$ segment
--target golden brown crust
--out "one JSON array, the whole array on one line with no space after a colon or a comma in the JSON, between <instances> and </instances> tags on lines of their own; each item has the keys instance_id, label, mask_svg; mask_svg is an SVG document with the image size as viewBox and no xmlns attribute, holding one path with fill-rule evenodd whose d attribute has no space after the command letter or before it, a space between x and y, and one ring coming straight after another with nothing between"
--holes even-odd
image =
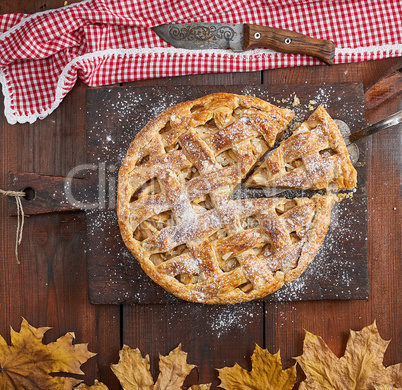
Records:
<instances>
[{"instance_id":1,"label":"golden brown crust","mask_svg":"<svg viewBox=\"0 0 402 390\"><path fill-rule=\"evenodd\" d=\"M262 297L279 289L283 284L296 279L313 259L324 239L329 224L332 197L317 195L310 199L302 198L291 200L281 198L229 200L230 194L285 129L294 114L253 97L218 93L172 107L148 123L131 144L125 160L119 172L117 211L121 234L126 245L140 263L145 272L157 283L181 299L205 303L235 303Z\"/></svg>"},{"instance_id":2,"label":"golden brown crust","mask_svg":"<svg viewBox=\"0 0 402 390\"><path fill-rule=\"evenodd\" d=\"M279 147L269 155L261 165L246 182L245 186L256 187L281 187L307 189L331 189L337 191L345 189L353 189L356 185L357 174L352 164L344 141L336 124L323 107L319 106L311 116L294 131L293 135L281 143Z\"/></svg>"}]
</instances>

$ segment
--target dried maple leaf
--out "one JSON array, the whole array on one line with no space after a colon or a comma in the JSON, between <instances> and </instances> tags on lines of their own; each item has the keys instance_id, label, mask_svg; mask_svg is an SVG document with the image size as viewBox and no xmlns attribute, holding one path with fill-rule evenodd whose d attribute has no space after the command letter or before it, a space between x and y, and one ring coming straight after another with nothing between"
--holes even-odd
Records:
<instances>
[{"instance_id":1,"label":"dried maple leaf","mask_svg":"<svg viewBox=\"0 0 402 390\"><path fill-rule=\"evenodd\" d=\"M119 363L111 365L112 370L119 380L124 390L129 390L133 389L137 390L152 390L154 383L152 376L150 372L149 355L144 358L138 348L134 350L125 344L119 354Z\"/></svg>"},{"instance_id":2,"label":"dried maple leaf","mask_svg":"<svg viewBox=\"0 0 402 390\"><path fill-rule=\"evenodd\" d=\"M80 370L80 366L95 354L88 351L86 344L81 344L71 345L74 338L74 333L68 333L64 336L60 337L57 341L44 345L42 341L44 335L49 328L48 327L36 328L32 326L23 318L20 331L18 333L11 329L11 345L9 346L1 335L0 338L0 383L2 389L37 389L46 390L71 389L82 381L76 378L60 376L50 376L51 373L58 373L85 374Z\"/></svg>"},{"instance_id":3,"label":"dried maple leaf","mask_svg":"<svg viewBox=\"0 0 402 390\"><path fill-rule=\"evenodd\" d=\"M221 382L220 387L227 390L240 389L271 390L288 390L292 389L296 381L296 367L295 365L283 371L279 351L274 355L256 345L255 349L251 358L252 364L252 370L248 371L244 369L236 363L234 367L226 367L218 370Z\"/></svg>"},{"instance_id":4,"label":"dried maple leaf","mask_svg":"<svg viewBox=\"0 0 402 390\"><path fill-rule=\"evenodd\" d=\"M177 348L170 352L168 356L161 356L160 354L159 367L160 373L157 380L155 384L155 390L180 389L183 384L185 379L187 376L195 366L187 364L187 354L181 350L181 344Z\"/></svg>"},{"instance_id":5,"label":"dried maple leaf","mask_svg":"<svg viewBox=\"0 0 402 390\"><path fill-rule=\"evenodd\" d=\"M96 380L94 381L94 385L88 386L84 384L80 384L76 389L90 390L108 390L108 387L104 384L103 383Z\"/></svg>"},{"instance_id":6,"label":"dried maple leaf","mask_svg":"<svg viewBox=\"0 0 402 390\"><path fill-rule=\"evenodd\" d=\"M344 356L339 358L331 351L321 337L316 336L306 331L302 355L296 358L306 376L306 380L300 384L299 390L313 390L317 389L324 390L362 390L375 389L375 385L380 385L397 386L401 386L402 379L401 372L401 364L385 368L382 363L385 351L389 343L381 338L375 323L364 328L360 331L351 331L347 344Z\"/></svg>"},{"instance_id":7,"label":"dried maple leaf","mask_svg":"<svg viewBox=\"0 0 402 390\"><path fill-rule=\"evenodd\" d=\"M120 358L119 363L111 366L112 370L119 380L124 390L176 390L180 389L184 381L187 376L195 366L187 364L187 353L183 352L180 345L166 356L160 356L159 367L160 373L155 385L150 370L149 355L143 356L138 348L133 350L125 344L119 354ZM199 387L199 390L208 389L204 387Z\"/></svg>"}]
</instances>

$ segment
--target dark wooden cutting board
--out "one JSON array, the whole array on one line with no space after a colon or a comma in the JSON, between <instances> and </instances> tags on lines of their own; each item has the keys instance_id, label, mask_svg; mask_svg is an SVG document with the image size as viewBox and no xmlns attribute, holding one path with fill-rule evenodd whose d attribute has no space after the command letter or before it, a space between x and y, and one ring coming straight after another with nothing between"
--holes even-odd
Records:
<instances>
[{"instance_id":1,"label":"dark wooden cutting board","mask_svg":"<svg viewBox=\"0 0 402 390\"><path fill-rule=\"evenodd\" d=\"M225 86L206 86L118 87L88 89L87 95L87 161L89 169L88 177L94 188L100 182L105 189L100 198L100 207L86 211L87 221L87 233L89 293L92 303L101 304L133 303L142 304L177 303L181 302L152 281L142 270L139 264L125 246L120 236L115 208L115 195L117 184L117 173L130 143L147 122L170 106L180 102L197 98L210 93L222 91L256 96L279 106L294 109L297 120L304 121L318 104L322 104L332 117L345 121L353 131L359 129L364 123L363 89L360 83L349 83L313 85L308 83L293 85ZM359 142L360 158L356 166L358 173L358 187L352 199L347 199L333 208L331 225L324 243L315 259L301 277L263 300L268 301L289 301L331 299L368 299L366 181L365 140ZM300 196L300 192L287 191L285 197Z\"/></svg>"}]
</instances>

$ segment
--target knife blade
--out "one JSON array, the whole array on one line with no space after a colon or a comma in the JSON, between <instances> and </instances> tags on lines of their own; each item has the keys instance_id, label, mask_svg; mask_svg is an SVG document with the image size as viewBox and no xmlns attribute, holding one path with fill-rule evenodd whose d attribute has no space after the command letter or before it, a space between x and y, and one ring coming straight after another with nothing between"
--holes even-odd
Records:
<instances>
[{"instance_id":1,"label":"knife blade","mask_svg":"<svg viewBox=\"0 0 402 390\"><path fill-rule=\"evenodd\" d=\"M166 42L175 47L180 48L194 50L219 49L230 49L235 52L241 52L254 47L263 47L286 53L303 54L317 58L329 65L333 64L335 45L332 41L313 38L293 31L271 27L251 24L203 23L186 23L184 24L166 24L157 26L152 28L157 35Z\"/></svg>"}]
</instances>

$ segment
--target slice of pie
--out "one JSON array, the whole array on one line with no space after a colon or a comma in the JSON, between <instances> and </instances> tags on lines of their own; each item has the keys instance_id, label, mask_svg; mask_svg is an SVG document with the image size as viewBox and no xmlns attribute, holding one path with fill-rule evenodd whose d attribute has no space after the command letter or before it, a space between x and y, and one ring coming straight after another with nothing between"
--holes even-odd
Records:
<instances>
[{"instance_id":1,"label":"slice of pie","mask_svg":"<svg viewBox=\"0 0 402 390\"><path fill-rule=\"evenodd\" d=\"M265 160L243 185L251 187L280 187L306 189L331 189L335 191L353 189L356 185L356 172L350 160L348 151L343 138L336 124L323 107L319 106L313 114L295 130L289 138L280 143L279 147L270 153Z\"/></svg>"},{"instance_id":2,"label":"slice of pie","mask_svg":"<svg viewBox=\"0 0 402 390\"><path fill-rule=\"evenodd\" d=\"M235 188L272 146L286 128L293 117L291 110L281 109L254 97L219 93L171 107L147 124L131 144L119 173L117 212L121 232L124 242L150 277L168 291L184 300L206 303L234 303L262 297L275 291L284 284L296 279L313 259L323 242L330 220L332 197L316 195L312 198L284 199L228 199Z\"/></svg>"}]
</instances>

